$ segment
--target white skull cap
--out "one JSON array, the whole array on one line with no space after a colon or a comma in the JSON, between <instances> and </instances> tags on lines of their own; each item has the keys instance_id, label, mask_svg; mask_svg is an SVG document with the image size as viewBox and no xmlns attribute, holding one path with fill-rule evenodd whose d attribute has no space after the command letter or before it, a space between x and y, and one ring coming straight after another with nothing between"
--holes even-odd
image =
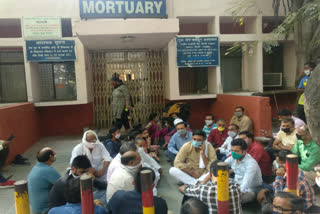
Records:
<instances>
[{"instance_id":1,"label":"white skull cap","mask_svg":"<svg viewBox=\"0 0 320 214\"><path fill-rule=\"evenodd\" d=\"M174 120L174 126L175 126L180 123L183 123L184 121L182 119L178 118Z\"/></svg>"}]
</instances>

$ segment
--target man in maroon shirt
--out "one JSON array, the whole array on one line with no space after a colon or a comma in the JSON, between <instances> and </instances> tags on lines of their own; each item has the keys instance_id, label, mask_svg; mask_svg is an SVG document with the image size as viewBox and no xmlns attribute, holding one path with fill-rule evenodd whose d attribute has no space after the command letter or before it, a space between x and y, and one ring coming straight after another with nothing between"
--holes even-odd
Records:
<instances>
[{"instance_id":1,"label":"man in maroon shirt","mask_svg":"<svg viewBox=\"0 0 320 214\"><path fill-rule=\"evenodd\" d=\"M267 152L264 148L259 142L255 142L253 134L247 131L244 131L239 133L239 138L244 140L247 142L248 146L247 153L251 155L257 162L261 170L263 181L263 182L267 183L271 183L272 181L272 168L271 159Z\"/></svg>"},{"instance_id":2,"label":"man in maroon shirt","mask_svg":"<svg viewBox=\"0 0 320 214\"><path fill-rule=\"evenodd\" d=\"M215 148L219 148L224 142L228 136L228 131L225 127L226 125L226 121L223 119L218 119L216 122L217 127L218 128L211 131L208 138L208 142L210 142L214 147Z\"/></svg>"}]
</instances>

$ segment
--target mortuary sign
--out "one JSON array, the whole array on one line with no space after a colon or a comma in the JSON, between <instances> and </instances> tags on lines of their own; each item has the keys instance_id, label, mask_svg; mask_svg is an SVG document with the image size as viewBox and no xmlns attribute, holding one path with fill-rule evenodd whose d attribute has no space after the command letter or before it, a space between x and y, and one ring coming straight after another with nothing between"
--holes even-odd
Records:
<instances>
[{"instance_id":1,"label":"mortuary sign","mask_svg":"<svg viewBox=\"0 0 320 214\"><path fill-rule=\"evenodd\" d=\"M167 18L166 9L166 0L79 0L80 8L80 16L82 19L95 18Z\"/></svg>"},{"instance_id":2,"label":"mortuary sign","mask_svg":"<svg viewBox=\"0 0 320 214\"><path fill-rule=\"evenodd\" d=\"M75 49L75 41L71 40L33 40L31 41L26 41L26 47L27 61L34 62L55 61L73 61L76 59L75 52L74 47Z\"/></svg>"},{"instance_id":3,"label":"mortuary sign","mask_svg":"<svg viewBox=\"0 0 320 214\"><path fill-rule=\"evenodd\" d=\"M219 66L219 61L220 57L219 50L219 38L215 36L205 37L176 37L177 47L177 67L202 67Z\"/></svg>"}]
</instances>

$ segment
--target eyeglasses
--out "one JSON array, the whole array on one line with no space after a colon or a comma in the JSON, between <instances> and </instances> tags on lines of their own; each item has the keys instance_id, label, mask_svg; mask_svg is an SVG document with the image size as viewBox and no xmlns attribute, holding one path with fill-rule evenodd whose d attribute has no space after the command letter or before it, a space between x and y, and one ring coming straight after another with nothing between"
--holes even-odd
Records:
<instances>
[{"instance_id":1,"label":"eyeglasses","mask_svg":"<svg viewBox=\"0 0 320 214\"><path fill-rule=\"evenodd\" d=\"M295 212L296 211L298 210L292 209L286 209L279 206L274 206L273 204L273 209L276 209L276 213L282 214L286 214L283 212L289 212L291 213L290 214ZM290 213L286 213L287 214L289 214Z\"/></svg>"}]
</instances>

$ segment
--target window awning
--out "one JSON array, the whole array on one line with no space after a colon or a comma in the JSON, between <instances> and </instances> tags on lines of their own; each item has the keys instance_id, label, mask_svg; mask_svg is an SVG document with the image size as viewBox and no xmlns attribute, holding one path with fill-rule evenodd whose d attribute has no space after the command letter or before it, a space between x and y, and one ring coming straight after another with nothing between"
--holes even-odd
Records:
<instances>
[{"instance_id":1,"label":"window awning","mask_svg":"<svg viewBox=\"0 0 320 214\"><path fill-rule=\"evenodd\" d=\"M96 19L94 20L82 20L75 24L75 31L78 37L85 47L91 50L114 49L155 49L167 47L169 41L173 39L179 32L179 19L130 19L126 20L120 19Z\"/></svg>"}]
</instances>

